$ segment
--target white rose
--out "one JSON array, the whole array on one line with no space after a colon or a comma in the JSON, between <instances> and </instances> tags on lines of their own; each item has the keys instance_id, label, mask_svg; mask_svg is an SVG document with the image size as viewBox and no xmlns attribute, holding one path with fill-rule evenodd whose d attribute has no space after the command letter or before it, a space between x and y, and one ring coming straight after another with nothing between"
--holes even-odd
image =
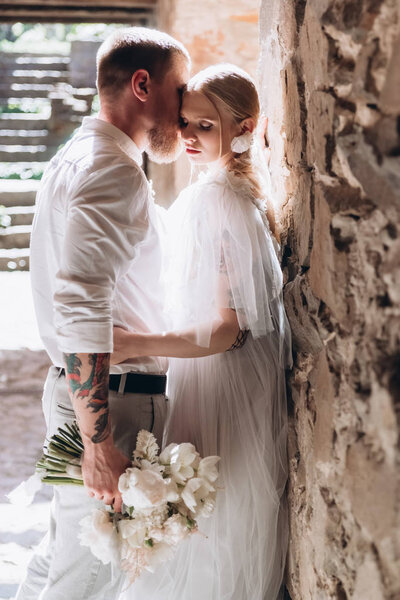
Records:
<instances>
[{"instance_id":1,"label":"white rose","mask_svg":"<svg viewBox=\"0 0 400 600\"><path fill-rule=\"evenodd\" d=\"M220 457L216 456L210 456L200 460L199 466L198 468L197 477L208 480L210 482L215 482L218 477L218 470L216 466L220 459Z\"/></svg>"},{"instance_id":2,"label":"white rose","mask_svg":"<svg viewBox=\"0 0 400 600\"><path fill-rule=\"evenodd\" d=\"M175 481L180 484L183 484L194 475L194 469L197 469L200 458L194 446L190 443L184 443L180 444L171 444L164 449L160 456L161 463L169 466L168 472Z\"/></svg>"},{"instance_id":3,"label":"white rose","mask_svg":"<svg viewBox=\"0 0 400 600\"><path fill-rule=\"evenodd\" d=\"M181 495L182 499L189 510L196 515L210 494L210 493L215 491L212 485L206 480L195 477L189 480L182 491Z\"/></svg>"},{"instance_id":4,"label":"white rose","mask_svg":"<svg viewBox=\"0 0 400 600\"><path fill-rule=\"evenodd\" d=\"M110 515L106 510L95 509L91 514L81 519L80 523L81 529L78 535L81 546L88 546L93 554L105 564L112 562L116 563L119 559L119 539L118 534L115 528Z\"/></svg>"},{"instance_id":5,"label":"white rose","mask_svg":"<svg viewBox=\"0 0 400 600\"><path fill-rule=\"evenodd\" d=\"M119 490L121 493L124 504L129 507L134 507L135 510L145 509L160 505L166 501L166 487L164 480L160 474L152 470L146 470L142 471L134 467L126 470L119 478Z\"/></svg>"}]
</instances>

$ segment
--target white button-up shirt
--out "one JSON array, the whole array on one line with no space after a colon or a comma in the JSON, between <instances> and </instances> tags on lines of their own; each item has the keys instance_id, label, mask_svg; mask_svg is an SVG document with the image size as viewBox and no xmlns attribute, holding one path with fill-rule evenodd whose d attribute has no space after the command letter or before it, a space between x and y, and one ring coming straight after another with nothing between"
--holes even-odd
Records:
<instances>
[{"instance_id":1,"label":"white button-up shirt","mask_svg":"<svg viewBox=\"0 0 400 600\"><path fill-rule=\"evenodd\" d=\"M157 228L157 215L149 184L141 168L142 156L134 142L115 126L93 117L86 117L80 129L50 162L44 174L37 198L37 206L31 241L31 278L35 309L41 338L55 366L64 366L62 353L108 353L113 351L113 324L138 332L159 332L165 329L162 309L163 293L160 280L161 252ZM113 373L132 371L164 373L167 365L166 359L152 358L135 359L111 369Z\"/></svg>"}]
</instances>

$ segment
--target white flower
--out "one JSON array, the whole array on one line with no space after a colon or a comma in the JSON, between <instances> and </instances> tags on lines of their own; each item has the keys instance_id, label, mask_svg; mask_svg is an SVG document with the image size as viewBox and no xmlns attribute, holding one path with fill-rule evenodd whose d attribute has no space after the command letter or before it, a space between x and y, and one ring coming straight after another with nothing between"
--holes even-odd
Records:
<instances>
[{"instance_id":1,"label":"white flower","mask_svg":"<svg viewBox=\"0 0 400 600\"><path fill-rule=\"evenodd\" d=\"M90 514L80 520L81 531L78 535L82 546L88 546L93 554L105 564L118 561L119 557L119 537L113 523L109 512L105 510L96 509Z\"/></svg>"},{"instance_id":2,"label":"white flower","mask_svg":"<svg viewBox=\"0 0 400 600\"><path fill-rule=\"evenodd\" d=\"M189 510L196 515L209 496L210 492L214 492L215 490L211 484L207 480L198 478L191 478L186 484L181 494L183 501Z\"/></svg>"},{"instance_id":3,"label":"white flower","mask_svg":"<svg viewBox=\"0 0 400 600\"><path fill-rule=\"evenodd\" d=\"M214 510L216 502L216 492L211 491L209 495L203 500L199 506L198 510L196 512L196 518L199 517L208 518Z\"/></svg>"},{"instance_id":4,"label":"white flower","mask_svg":"<svg viewBox=\"0 0 400 600\"><path fill-rule=\"evenodd\" d=\"M131 520L123 520L119 521L118 525L119 529L122 539L126 541L129 546L133 548L137 548L142 547L146 538L146 534L147 530L146 525L143 520L139 519L133 519Z\"/></svg>"},{"instance_id":5,"label":"white flower","mask_svg":"<svg viewBox=\"0 0 400 600\"><path fill-rule=\"evenodd\" d=\"M179 514L175 514L166 520L164 527L164 538L167 543L174 546L184 539L190 534L190 530L187 525L186 518Z\"/></svg>"},{"instance_id":6,"label":"white flower","mask_svg":"<svg viewBox=\"0 0 400 600\"><path fill-rule=\"evenodd\" d=\"M127 469L119 478L119 491L121 492L123 503L129 507L133 507L137 510L145 509L160 505L165 502L166 494L166 487L164 480L160 474L152 470L144 470L142 471L135 467Z\"/></svg>"},{"instance_id":7,"label":"white flower","mask_svg":"<svg viewBox=\"0 0 400 600\"><path fill-rule=\"evenodd\" d=\"M155 544L154 544L147 556L148 560L148 564L146 568L149 572L154 572L157 566L162 563L172 558L174 554L174 548L170 545L164 542L160 542Z\"/></svg>"},{"instance_id":8,"label":"white flower","mask_svg":"<svg viewBox=\"0 0 400 600\"><path fill-rule=\"evenodd\" d=\"M190 443L184 443L180 444L171 444L164 449L160 456L160 463L170 466L168 472L175 481L180 484L184 484L187 480L194 476L194 469L197 469L200 458L194 446Z\"/></svg>"},{"instance_id":9,"label":"white flower","mask_svg":"<svg viewBox=\"0 0 400 600\"><path fill-rule=\"evenodd\" d=\"M136 449L134 454L143 458L144 458L150 462L154 462L157 458L159 447L153 434L145 430L140 430L137 437Z\"/></svg>"},{"instance_id":10,"label":"white flower","mask_svg":"<svg viewBox=\"0 0 400 600\"><path fill-rule=\"evenodd\" d=\"M218 471L216 465L219 461L221 457L215 456L211 456L204 458L200 461L197 473L197 477L208 480L210 482L215 482L218 477Z\"/></svg>"},{"instance_id":11,"label":"white flower","mask_svg":"<svg viewBox=\"0 0 400 600\"><path fill-rule=\"evenodd\" d=\"M164 480L166 485L166 500L169 502L178 502L180 498L180 495L177 484L172 478L169 478Z\"/></svg>"}]
</instances>

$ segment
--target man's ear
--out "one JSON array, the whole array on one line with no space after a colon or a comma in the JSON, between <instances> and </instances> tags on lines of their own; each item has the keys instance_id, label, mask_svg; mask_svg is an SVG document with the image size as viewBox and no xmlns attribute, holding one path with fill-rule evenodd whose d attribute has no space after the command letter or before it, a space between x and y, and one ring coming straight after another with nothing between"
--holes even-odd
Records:
<instances>
[{"instance_id":1,"label":"man's ear","mask_svg":"<svg viewBox=\"0 0 400 600\"><path fill-rule=\"evenodd\" d=\"M132 91L136 98L142 102L146 102L148 98L151 84L149 72L143 69L138 69L140 70L135 71L131 79L131 87Z\"/></svg>"},{"instance_id":2,"label":"man's ear","mask_svg":"<svg viewBox=\"0 0 400 600\"><path fill-rule=\"evenodd\" d=\"M254 119L250 118L247 118L240 122L240 134L244 134L244 133L248 132L252 133L254 131L255 127L255 123Z\"/></svg>"}]
</instances>

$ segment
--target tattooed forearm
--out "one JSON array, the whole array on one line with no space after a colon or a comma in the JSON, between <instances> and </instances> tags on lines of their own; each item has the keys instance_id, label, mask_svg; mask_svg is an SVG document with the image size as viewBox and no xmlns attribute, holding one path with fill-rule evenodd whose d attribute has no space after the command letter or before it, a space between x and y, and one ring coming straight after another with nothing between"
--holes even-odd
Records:
<instances>
[{"instance_id":1,"label":"tattooed forearm","mask_svg":"<svg viewBox=\"0 0 400 600\"><path fill-rule=\"evenodd\" d=\"M108 389L110 354L63 354L66 366L66 376L69 390L81 429L83 426L93 443L99 443L108 437L110 430L108 400ZM93 418L92 414L98 414L97 419Z\"/></svg>"},{"instance_id":2,"label":"tattooed forearm","mask_svg":"<svg viewBox=\"0 0 400 600\"><path fill-rule=\"evenodd\" d=\"M108 410L106 413L102 413L97 419L95 425L96 434L91 437L93 443L98 443L104 441L108 437L109 433L109 415Z\"/></svg>"}]
</instances>

